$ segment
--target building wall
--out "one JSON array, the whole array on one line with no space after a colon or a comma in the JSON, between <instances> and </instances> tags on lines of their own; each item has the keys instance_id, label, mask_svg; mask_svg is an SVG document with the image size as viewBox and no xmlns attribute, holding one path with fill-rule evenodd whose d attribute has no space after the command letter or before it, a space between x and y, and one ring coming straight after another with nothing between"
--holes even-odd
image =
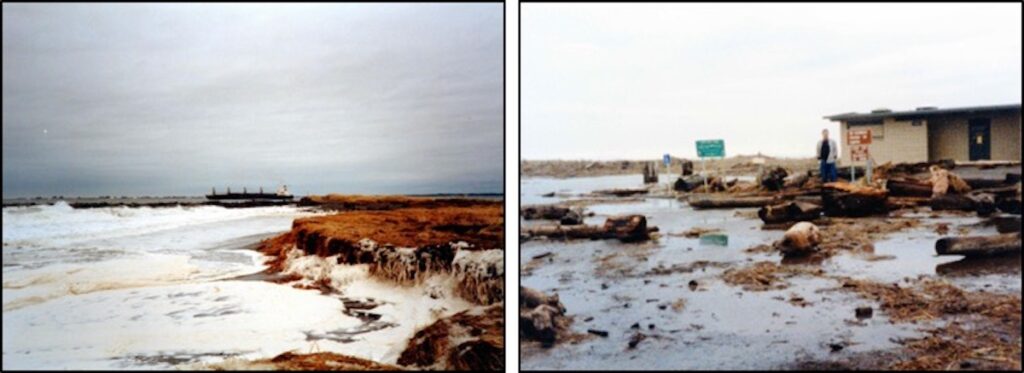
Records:
<instances>
[{"instance_id":1,"label":"building wall","mask_svg":"<svg viewBox=\"0 0 1024 373\"><path fill-rule=\"evenodd\" d=\"M871 125L850 125L843 121L841 127L841 150L840 165L851 165L851 155L850 150L851 146L847 145L847 132L851 129L868 128L872 130L872 143L868 146L870 155L876 165L888 162L898 163L903 162L923 162L929 159L929 133L928 129L930 125L927 121L919 120L917 126L911 121L897 121L892 118L885 118L881 124Z\"/></svg>"},{"instance_id":2,"label":"building wall","mask_svg":"<svg viewBox=\"0 0 1024 373\"><path fill-rule=\"evenodd\" d=\"M1021 146L1021 113L1017 112L1011 115L992 116L992 123L991 134L992 140L991 155L993 160L1015 160L1019 161L1022 159Z\"/></svg>"},{"instance_id":3,"label":"building wall","mask_svg":"<svg viewBox=\"0 0 1024 373\"><path fill-rule=\"evenodd\" d=\"M945 159L952 159L958 161L969 161L968 124L969 119L987 117L991 119L991 159L996 160L1021 160L1021 116L1020 112L1010 114L938 117L930 120L928 137L929 145L929 160L934 161Z\"/></svg>"}]
</instances>

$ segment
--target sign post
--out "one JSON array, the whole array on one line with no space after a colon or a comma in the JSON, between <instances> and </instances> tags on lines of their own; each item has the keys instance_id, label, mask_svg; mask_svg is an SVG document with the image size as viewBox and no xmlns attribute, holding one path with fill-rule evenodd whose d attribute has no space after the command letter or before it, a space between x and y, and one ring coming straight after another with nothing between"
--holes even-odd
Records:
<instances>
[{"instance_id":1,"label":"sign post","mask_svg":"<svg viewBox=\"0 0 1024 373\"><path fill-rule=\"evenodd\" d=\"M701 159L702 163L702 172L704 175L705 192L708 190L707 177L705 159L713 157L724 158L725 154L724 145L724 140L718 139L713 140L696 140L696 146L698 155Z\"/></svg>"},{"instance_id":2,"label":"sign post","mask_svg":"<svg viewBox=\"0 0 1024 373\"><path fill-rule=\"evenodd\" d=\"M870 182L872 173L869 149L872 139L871 129L852 129L848 131L847 143L850 147L851 162L866 162L866 167L867 181ZM851 163L851 182L855 182L855 169Z\"/></svg>"}]
</instances>

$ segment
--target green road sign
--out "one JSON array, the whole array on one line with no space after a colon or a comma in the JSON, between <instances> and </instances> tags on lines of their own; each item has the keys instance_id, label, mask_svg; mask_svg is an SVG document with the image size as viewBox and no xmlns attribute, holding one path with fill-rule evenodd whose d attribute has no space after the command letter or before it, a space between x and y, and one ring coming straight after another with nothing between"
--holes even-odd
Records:
<instances>
[{"instance_id":1,"label":"green road sign","mask_svg":"<svg viewBox=\"0 0 1024 373\"><path fill-rule=\"evenodd\" d=\"M724 144L724 140L697 140L696 144L698 156L702 158L711 157L725 157Z\"/></svg>"}]
</instances>

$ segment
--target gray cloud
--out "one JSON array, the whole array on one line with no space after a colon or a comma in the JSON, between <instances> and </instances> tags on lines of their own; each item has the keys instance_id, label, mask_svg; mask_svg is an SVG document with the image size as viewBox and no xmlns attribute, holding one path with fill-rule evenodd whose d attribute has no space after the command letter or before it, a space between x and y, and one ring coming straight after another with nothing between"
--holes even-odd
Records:
<instances>
[{"instance_id":1,"label":"gray cloud","mask_svg":"<svg viewBox=\"0 0 1024 373\"><path fill-rule=\"evenodd\" d=\"M298 193L378 193L501 192L503 176L503 41L501 4L350 4L248 5L144 4L102 5L54 4L3 4L3 197L60 194L200 194L210 186L272 186L286 182Z\"/></svg>"}]
</instances>

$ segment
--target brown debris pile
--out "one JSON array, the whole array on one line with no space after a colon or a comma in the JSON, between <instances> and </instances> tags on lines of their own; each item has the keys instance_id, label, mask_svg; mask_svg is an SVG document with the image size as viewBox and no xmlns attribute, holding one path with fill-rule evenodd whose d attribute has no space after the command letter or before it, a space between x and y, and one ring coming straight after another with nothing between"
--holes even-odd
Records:
<instances>
[{"instance_id":1,"label":"brown debris pile","mask_svg":"<svg viewBox=\"0 0 1024 373\"><path fill-rule=\"evenodd\" d=\"M994 332L990 330L966 329L960 326L960 323L954 321L950 325L943 328L930 330L927 337L905 341L904 347L909 351L910 358L893 363L890 368L896 370L944 370L959 369L982 370L1021 370L1021 341L1019 333L1015 340L1001 332Z\"/></svg>"},{"instance_id":2,"label":"brown debris pile","mask_svg":"<svg viewBox=\"0 0 1024 373\"><path fill-rule=\"evenodd\" d=\"M784 279L802 274L822 275L823 271L819 268L810 269L798 266L781 266L769 261L760 261L750 266L742 268L725 270L722 275L723 280L728 284L735 286L742 286L744 290L753 291L778 290L787 288L790 284Z\"/></svg>"},{"instance_id":3,"label":"brown debris pile","mask_svg":"<svg viewBox=\"0 0 1024 373\"><path fill-rule=\"evenodd\" d=\"M867 298L880 302L880 306L894 322L899 322L932 320L944 315L955 314L974 314L981 315L1017 325L1018 331L1021 319L1021 300L1019 296L996 294L984 292L967 292L944 281L929 279L922 280L918 288L910 287L902 287L898 284L885 284L869 281L848 279L843 282L843 288L852 290Z\"/></svg>"},{"instance_id":4,"label":"brown debris pile","mask_svg":"<svg viewBox=\"0 0 1024 373\"><path fill-rule=\"evenodd\" d=\"M928 331L929 336L902 341L908 357L891 364L890 369L911 370L985 369L1021 370L1021 297L1015 294L996 294L982 291L968 292L942 281L930 279L921 280L916 287L910 286L902 287L897 284L881 284L868 281L845 279L843 288L852 290L867 298L878 301L892 322L910 322L927 321L950 316L956 317L945 326ZM972 325L966 328L960 326L968 322Z\"/></svg>"},{"instance_id":5,"label":"brown debris pile","mask_svg":"<svg viewBox=\"0 0 1024 373\"><path fill-rule=\"evenodd\" d=\"M449 317L441 319L415 333L398 359L398 364L419 369L441 370L504 371L504 329L503 304L496 304L485 308L477 308L461 312Z\"/></svg>"},{"instance_id":6,"label":"brown debris pile","mask_svg":"<svg viewBox=\"0 0 1024 373\"><path fill-rule=\"evenodd\" d=\"M537 341L545 347L551 347L558 341L570 335L569 326L572 320L565 315L566 309L559 299L557 294L547 295L537 290L520 286L519 317L520 330L519 335L522 340Z\"/></svg>"}]
</instances>

